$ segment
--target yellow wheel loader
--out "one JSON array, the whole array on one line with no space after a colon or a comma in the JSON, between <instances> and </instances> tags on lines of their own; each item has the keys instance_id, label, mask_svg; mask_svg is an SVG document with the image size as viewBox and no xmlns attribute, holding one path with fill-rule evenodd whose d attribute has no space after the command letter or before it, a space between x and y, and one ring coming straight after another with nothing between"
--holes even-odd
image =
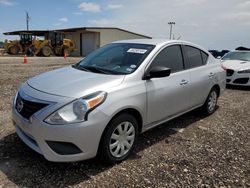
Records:
<instances>
[{"instance_id":1,"label":"yellow wheel loader","mask_svg":"<svg viewBox=\"0 0 250 188\"><path fill-rule=\"evenodd\" d=\"M68 39L65 38L65 34L60 32L52 31L51 30L48 34L47 39L51 41L50 42L52 48L55 55L60 56L65 56L63 55L70 56L71 54L71 53L77 50L76 47L75 43L72 40Z\"/></svg>"},{"instance_id":2,"label":"yellow wheel loader","mask_svg":"<svg viewBox=\"0 0 250 188\"><path fill-rule=\"evenodd\" d=\"M4 48L6 51L8 53L12 55L17 55L22 47L21 48L20 44L18 40L15 40L11 41L5 40L4 44Z\"/></svg>"},{"instance_id":3,"label":"yellow wheel loader","mask_svg":"<svg viewBox=\"0 0 250 188\"><path fill-rule=\"evenodd\" d=\"M20 36L20 40L15 40L11 41L5 40L4 44L4 48L8 54L15 55L19 54L19 52L24 53L26 54L31 53L30 47L31 47L33 42L32 39L32 34L28 33L21 33Z\"/></svg>"},{"instance_id":4,"label":"yellow wheel loader","mask_svg":"<svg viewBox=\"0 0 250 188\"><path fill-rule=\"evenodd\" d=\"M63 38L65 34L57 32L51 31L46 35L45 36L45 40L38 40L31 34L33 33L21 33L20 36L20 40L9 41L5 40L4 47L7 52L8 53L12 55L16 55L20 52L24 53L28 55L32 55L43 56L47 57L53 54L60 56L63 56L64 54L68 56L77 49L75 48L75 44L72 40Z\"/></svg>"}]
</instances>

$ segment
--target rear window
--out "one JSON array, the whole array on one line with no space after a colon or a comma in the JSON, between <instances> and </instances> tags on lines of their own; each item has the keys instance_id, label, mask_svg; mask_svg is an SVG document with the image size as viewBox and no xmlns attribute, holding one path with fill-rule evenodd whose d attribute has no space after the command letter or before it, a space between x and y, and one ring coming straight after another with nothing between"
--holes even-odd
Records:
<instances>
[{"instance_id":1,"label":"rear window","mask_svg":"<svg viewBox=\"0 0 250 188\"><path fill-rule=\"evenodd\" d=\"M185 53L186 59L187 57L187 62L185 62L185 68L187 69L201 66L205 63L202 62L206 59L205 56L203 60L203 58L200 50L196 48L189 46L183 46L183 48Z\"/></svg>"},{"instance_id":2,"label":"rear window","mask_svg":"<svg viewBox=\"0 0 250 188\"><path fill-rule=\"evenodd\" d=\"M208 54L204 53L206 52L201 51L202 58L204 66L207 62L208 58Z\"/></svg>"}]
</instances>

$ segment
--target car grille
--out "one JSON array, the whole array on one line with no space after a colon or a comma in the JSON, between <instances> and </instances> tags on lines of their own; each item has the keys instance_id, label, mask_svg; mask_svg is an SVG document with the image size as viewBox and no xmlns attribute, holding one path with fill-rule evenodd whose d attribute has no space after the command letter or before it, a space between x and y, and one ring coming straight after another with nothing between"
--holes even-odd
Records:
<instances>
[{"instance_id":1,"label":"car grille","mask_svg":"<svg viewBox=\"0 0 250 188\"><path fill-rule=\"evenodd\" d=\"M18 94L16 99L15 108L24 118L29 119L32 115L40 110L45 107L49 105L50 104L44 103L42 103L31 101L26 100L21 97L20 94Z\"/></svg>"},{"instance_id":2,"label":"car grille","mask_svg":"<svg viewBox=\"0 0 250 188\"><path fill-rule=\"evenodd\" d=\"M228 69L226 70L227 76L232 76L234 74L234 70L230 69Z\"/></svg>"},{"instance_id":3,"label":"car grille","mask_svg":"<svg viewBox=\"0 0 250 188\"><path fill-rule=\"evenodd\" d=\"M244 84L248 83L249 79L250 78L239 78L235 80L234 79L233 83L238 84Z\"/></svg>"}]
</instances>

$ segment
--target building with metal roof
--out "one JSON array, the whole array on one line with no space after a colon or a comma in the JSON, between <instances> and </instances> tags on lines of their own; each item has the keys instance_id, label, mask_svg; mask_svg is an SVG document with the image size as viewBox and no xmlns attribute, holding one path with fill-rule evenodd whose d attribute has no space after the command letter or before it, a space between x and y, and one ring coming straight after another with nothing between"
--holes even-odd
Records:
<instances>
[{"instance_id":1,"label":"building with metal roof","mask_svg":"<svg viewBox=\"0 0 250 188\"><path fill-rule=\"evenodd\" d=\"M62 32L65 34L65 38L67 38L73 40L76 44L77 51L76 51L71 55L76 56L85 56L92 52L94 50L108 43L119 40L132 39L150 39L151 37L136 33L122 29L114 27L78 27L74 28L71 28L52 30ZM36 36L45 36L48 34L49 30L31 30L27 31L21 30L22 31L18 31L6 32L3 34L8 35L18 35L21 33L27 32L31 33Z\"/></svg>"}]
</instances>

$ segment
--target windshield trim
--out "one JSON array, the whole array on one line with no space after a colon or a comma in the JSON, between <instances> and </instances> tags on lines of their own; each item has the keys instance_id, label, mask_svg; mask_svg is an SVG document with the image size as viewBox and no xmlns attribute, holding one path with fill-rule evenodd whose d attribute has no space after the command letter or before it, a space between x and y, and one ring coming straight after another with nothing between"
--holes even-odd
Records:
<instances>
[{"instance_id":1,"label":"windshield trim","mask_svg":"<svg viewBox=\"0 0 250 188\"><path fill-rule=\"evenodd\" d=\"M135 43L110 43L96 50L77 63L71 66L74 68L85 71L90 72L105 74L118 75L127 75L132 73L136 71L156 46L151 44Z\"/></svg>"}]
</instances>

